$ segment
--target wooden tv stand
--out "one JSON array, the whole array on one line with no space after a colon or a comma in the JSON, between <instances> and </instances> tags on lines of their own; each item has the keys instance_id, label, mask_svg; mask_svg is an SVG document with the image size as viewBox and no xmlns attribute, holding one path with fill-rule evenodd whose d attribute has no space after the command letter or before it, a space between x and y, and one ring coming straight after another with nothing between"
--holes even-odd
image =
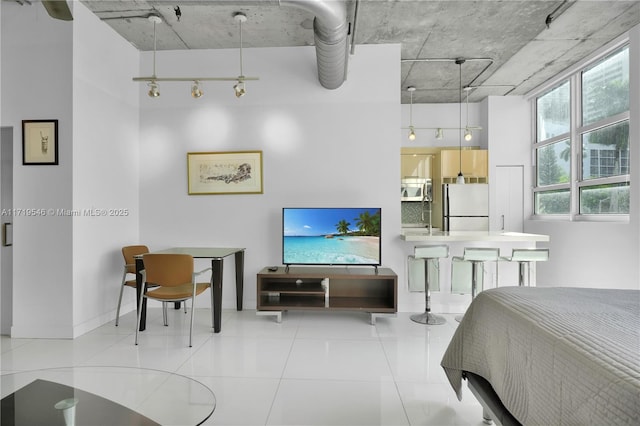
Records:
<instances>
[{"instance_id":1,"label":"wooden tv stand","mask_svg":"<svg viewBox=\"0 0 640 426\"><path fill-rule=\"evenodd\" d=\"M397 276L390 268L358 267L347 267L341 266L331 267L292 266L288 267L279 267L277 271L270 271L265 267L257 275L257 315L275 315L280 323L282 311L291 310L350 310L363 311L371 314L371 323L375 324L376 316L393 314L397 313Z\"/></svg>"}]
</instances>

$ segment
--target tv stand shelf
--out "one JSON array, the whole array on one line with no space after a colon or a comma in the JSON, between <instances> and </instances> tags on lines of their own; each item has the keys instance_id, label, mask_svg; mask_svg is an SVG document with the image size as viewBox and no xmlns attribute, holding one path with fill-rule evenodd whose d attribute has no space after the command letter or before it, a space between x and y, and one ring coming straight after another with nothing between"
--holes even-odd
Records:
<instances>
[{"instance_id":1,"label":"tv stand shelf","mask_svg":"<svg viewBox=\"0 0 640 426\"><path fill-rule=\"evenodd\" d=\"M318 267L292 266L287 268L279 267L277 271L270 271L264 267L257 275L257 313L263 315L276 315L279 323L282 311L293 310L355 310L371 313L371 323L375 324L375 316L382 314L395 314L397 310L397 276L390 268L342 267Z\"/></svg>"}]
</instances>

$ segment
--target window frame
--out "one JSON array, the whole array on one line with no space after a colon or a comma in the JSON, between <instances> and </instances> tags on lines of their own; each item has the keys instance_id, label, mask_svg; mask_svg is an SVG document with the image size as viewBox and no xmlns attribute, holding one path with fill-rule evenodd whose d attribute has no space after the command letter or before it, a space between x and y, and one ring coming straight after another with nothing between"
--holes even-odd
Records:
<instances>
[{"instance_id":1,"label":"window frame","mask_svg":"<svg viewBox=\"0 0 640 426\"><path fill-rule=\"evenodd\" d=\"M631 192L630 163L626 173L612 176L582 179L583 173L583 160L582 147L583 135L626 121L630 125L630 110L597 120L586 125L582 123L582 112L583 100L582 85L583 73L625 49L630 50L629 38L625 37L605 48L589 60L576 66L550 83L546 87L531 94L532 110L532 168L533 176L531 196L532 200L532 219L610 222L628 222L630 213L608 213L604 214L580 213L580 193L583 188L605 185L627 183ZM568 82L569 84L570 108L569 131L542 141L538 141L538 99ZM566 183L538 186L538 172L537 155L538 149L567 139L570 141L571 154L569 159L570 181ZM569 212L565 213L552 214L546 213L542 214L537 212L536 197L541 193L568 189L570 198ZM631 143L629 139L629 162L631 159Z\"/></svg>"}]
</instances>

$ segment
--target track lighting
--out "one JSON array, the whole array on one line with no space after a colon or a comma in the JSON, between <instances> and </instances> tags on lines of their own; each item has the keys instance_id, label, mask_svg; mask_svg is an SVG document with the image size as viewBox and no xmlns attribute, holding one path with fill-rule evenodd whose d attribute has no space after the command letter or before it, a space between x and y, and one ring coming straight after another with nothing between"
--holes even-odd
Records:
<instances>
[{"instance_id":1,"label":"track lighting","mask_svg":"<svg viewBox=\"0 0 640 426\"><path fill-rule=\"evenodd\" d=\"M464 88L467 92L467 123L466 127L462 127L462 85L460 91L460 127L417 127L413 125L413 92L417 90L413 85L406 88L410 95L410 123L408 127L403 127L403 129L409 129L408 138L411 142L417 139L416 130L435 130L435 139L440 140L444 139L444 130L457 130L461 136L464 131L464 139L469 142L473 136L472 130L477 130L482 129L481 127L468 125L468 91L473 89L469 87ZM466 61L464 59L460 59L461 63L455 62L460 65ZM460 138L460 150L461 148L462 135Z\"/></svg>"},{"instance_id":2,"label":"track lighting","mask_svg":"<svg viewBox=\"0 0 640 426\"><path fill-rule=\"evenodd\" d=\"M148 95L150 97L151 97L155 98L160 96L160 94L157 83L154 80L148 83L149 88Z\"/></svg>"},{"instance_id":3,"label":"track lighting","mask_svg":"<svg viewBox=\"0 0 640 426\"><path fill-rule=\"evenodd\" d=\"M133 81L145 81L149 87L148 95L154 98L160 96L158 82L162 81L177 82L192 82L191 89L191 96L197 99L203 95L203 91L200 86L201 81L233 81L237 83L233 86L236 97L240 98L246 94L245 81L259 80L259 77L246 77L243 75L242 48L242 23L246 22L247 18L245 14L241 12L237 12L233 17L235 21L239 23L240 37L240 74L235 77L156 77L156 45L157 41L156 34L156 24L162 23L162 18L155 14L149 15L148 20L153 23L153 72L151 76L138 77L134 77ZM176 6L176 15L178 19L181 14Z\"/></svg>"},{"instance_id":4,"label":"track lighting","mask_svg":"<svg viewBox=\"0 0 640 426\"><path fill-rule=\"evenodd\" d=\"M191 91L191 96L194 98L199 98L203 95L203 91L201 89L199 85L199 82L196 80L193 85Z\"/></svg>"},{"instance_id":5,"label":"track lighting","mask_svg":"<svg viewBox=\"0 0 640 426\"><path fill-rule=\"evenodd\" d=\"M235 94L235 95L238 99L246 94L246 90L244 81L240 78L237 83L233 87Z\"/></svg>"}]
</instances>

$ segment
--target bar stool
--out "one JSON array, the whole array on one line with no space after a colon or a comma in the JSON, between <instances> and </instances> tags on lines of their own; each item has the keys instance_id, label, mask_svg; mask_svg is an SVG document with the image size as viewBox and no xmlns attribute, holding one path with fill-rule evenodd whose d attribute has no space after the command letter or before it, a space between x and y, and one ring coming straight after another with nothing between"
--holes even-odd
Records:
<instances>
[{"instance_id":1,"label":"bar stool","mask_svg":"<svg viewBox=\"0 0 640 426\"><path fill-rule=\"evenodd\" d=\"M453 257L453 261L463 261L470 262L472 270L471 285L471 290L472 300L476 297L478 288L478 282L477 278L478 268L480 265L484 269L484 263L490 261L497 261L499 258L499 248L476 248L466 247L462 257ZM460 322L462 315L455 317L456 321Z\"/></svg>"},{"instance_id":2,"label":"bar stool","mask_svg":"<svg viewBox=\"0 0 640 426\"><path fill-rule=\"evenodd\" d=\"M435 325L440 325L446 322L446 318L431 313L430 300L430 266L432 262L439 263L439 258L445 258L449 256L449 247L446 245L433 245L429 246L416 246L414 249L414 257L417 259L424 259L424 274L425 312L421 314L415 314L410 316L411 320L420 324Z\"/></svg>"},{"instance_id":3,"label":"bar stool","mask_svg":"<svg viewBox=\"0 0 640 426\"><path fill-rule=\"evenodd\" d=\"M525 270L526 268L527 275L526 284L530 285L529 273L530 273L531 262L549 261L549 249L544 249L512 249L512 257L501 257L500 260L512 262L518 262L519 266L519 275L518 286L525 286Z\"/></svg>"}]
</instances>

